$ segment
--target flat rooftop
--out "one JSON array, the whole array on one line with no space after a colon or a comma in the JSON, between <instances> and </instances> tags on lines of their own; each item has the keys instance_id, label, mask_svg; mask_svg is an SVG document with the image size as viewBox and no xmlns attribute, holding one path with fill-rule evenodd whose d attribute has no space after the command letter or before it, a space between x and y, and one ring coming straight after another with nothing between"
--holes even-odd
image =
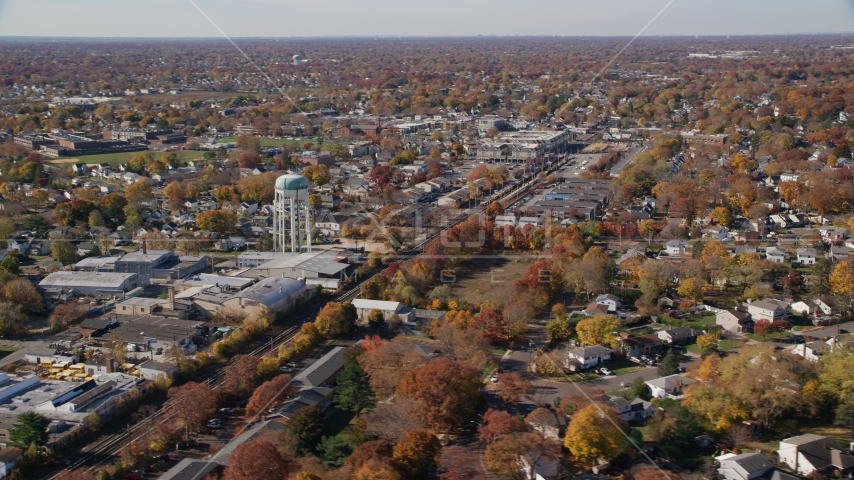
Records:
<instances>
[{"instance_id":1,"label":"flat rooftop","mask_svg":"<svg viewBox=\"0 0 854 480\"><path fill-rule=\"evenodd\" d=\"M65 288L82 287L95 287L116 288L120 286L128 279L137 275L136 273L98 272L76 271L57 271L44 278L39 284L39 286L46 287L61 287Z\"/></svg>"}]
</instances>

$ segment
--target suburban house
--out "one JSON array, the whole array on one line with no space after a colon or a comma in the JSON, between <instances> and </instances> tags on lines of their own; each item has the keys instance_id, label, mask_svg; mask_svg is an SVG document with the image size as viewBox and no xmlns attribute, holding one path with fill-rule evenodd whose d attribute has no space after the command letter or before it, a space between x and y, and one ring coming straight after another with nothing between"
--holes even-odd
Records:
<instances>
[{"instance_id":1,"label":"suburban house","mask_svg":"<svg viewBox=\"0 0 854 480\"><path fill-rule=\"evenodd\" d=\"M820 359L822 355L829 353L832 349L831 345L825 342L819 341L805 343L796 345L791 351L791 353L801 356L807 360L816 362Z\"/></svg>"},{"instance_id":2,"label":"suburban house","mask_svg":"<svg viewBox=\"0 0 854 480\"><path fill-rule=\"evenodd\" d=\"M682 240L670 240L665 245L665 250L668 255L684 255L686 251L688 245L686 241Z\"/></svg>"},{"instance_id":3,"label":"suburban house","mask_svg":"<svg viewBox=\"0 0 854 480\"><path fill-rule=\"evenodd\" d=\"M843 477L854 471L854 455L843 449L834 438L812 434L805 434L780 441L777 453L781 462L799 474L806 476L814 472L824 472L838 469Z\"/></svg>"},{"instance_id":4,"label":"suburban house","mask_svg":"<svg viewBox=\"0 0 854 480\"><path fill-rule=\"evenodd\" d=\"M789 311L791 303L787 301L768 298L751 302L747 304L747 311L755 322L762 320L766 320L770 322L784 318L790 315Z\"/></svg>"},{"instance_id":5,"label":"suburban house","mask_svg":"<svg viewBox=\"0 0 854 480\"><path fill-rule=\"evenodd\" d=\"M259 203L255 200L248 200L242 202L239 206L237 211L239 215L245 216L249 216L253 215L257 212L259 207Z\"/></svg>"},{"instance_id":6,"label":"suburban house","mask_svg":"<svg viewBox=\"0 0 854 480\"><path fill-rule=\"evenodd\" d=\"M770 247L766 249L766 258L769 262L776 263L785 263L788 259L788 254L784 251L776 247Z\"/></svg>"},{"instance_id":7,"label":"suburban house","mask_svg":"<svg viewBox=\"0 0 854 480\"><path fill-rule=\"evenodd\" d=\"M607 306L607 310L612 313L617 311L622 310L622 306L621 299L615 295L609 294L604 294L598 296L595 300L596 304Z\"/></svg>"},{"instance_id":8,"label":"suburban house","mask_svg":"<svg viewBox=\"0 0 854 480\"><path fill-rule=\"evenodd\" d=\"M618 415L620 419L626 422L633 421L637 421L641 422L652 416L655 412L660 410L660 408L651 403L638 398L630 402L626 398L611 396L605 399L603 403L609 406Z\"/></svg>"},{"instance_id":9,"label":"suburban house","mask_svg":"<svg viewBox=\"0 0 854 480\"><path fill-rule=\"evenodd\" d=\"M677 399L681 399L684 393L684 388L694 383L696 381L678 374L668 376L649 380L645 382L650 389L651 393L654 398L663 399L668 398Z\"/></svg>"},{"instance_id":10,"label":"suburban house","mask_svg":"<svg viewBox=\"0 0 854 480\"><path fill-rule=\"evenodd\" d=\"M689 327L680 327L667 330L661 330L656 332L659 338L664 342L671 344L685 344L692 343L702 332Z\"/></svg>"},{"instance_id":11,"label":"suburban house","mask_svg":"<svg viewBox=\"0 0 854 480\"><path fill-rule=\"evenodd\" d=\"M780 480L797 480L798 477L789 474L775 469L760 453L745 453L739 454L729 453L714 458L719 462L717 473L727 480L752 480L757 479Z\"/></svg>"},{"instance_id":12,"label":"suburban house","mask_svg":"<svg viewBox=\"0 0 854 480\"><path fill-rule=\"evenodd\" d=\"M755 321L751 317L750 313L744 311L739 309L731 309L716 313L716 325L718 325L730 332L739 334L744 333L752 333L755 325Z\"/></svg>"},{"instance_id":13,"label":"suburban house","mask_svg":"<svg viewBox=\"0 0 854 480\"><path fill-rule=\"evenodd\" d=\"M657 354L662 345L662 341L656 334L650 334L633 337L625 334L621 334L621 338L618 339L621 345L621 351L626 358L640 358L643 356L651 356Z\"/></svg>"},{"instance_id":14,"label":"suburban house","mask_svg":"<svg viewBox=\"0 0 854 480\"><path fill-rule=\"evenodd\" d=\"M571 350L567 354L566 366L572 371L583 370L594 367L610 360L613 351L605 347L596 345L598 346L581 347Z\"/></svg>"},{"instance_id":15,"label":"suburban house","mask_svg":"<svg viewBox=\"0 0 854 480\"><path fill-rule=\"evenodd\" d=\"M816 249L812 248L800 248L796 250L797 260L800 264L805 265L814 265L816 261L817 257L817 253Z\"/></svg>"}]
</instances>

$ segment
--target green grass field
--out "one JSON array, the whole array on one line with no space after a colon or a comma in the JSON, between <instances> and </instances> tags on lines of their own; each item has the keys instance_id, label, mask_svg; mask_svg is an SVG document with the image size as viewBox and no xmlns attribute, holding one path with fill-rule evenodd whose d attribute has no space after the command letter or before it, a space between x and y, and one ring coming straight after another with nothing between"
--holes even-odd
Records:
<instances>
[{"instance_id":1,"label":"green grass field","mask_svg":"<svg viewBox=\"0 0 854 480\"><path fill-rule=\"evenodd\" d=\"M14 347L8 346L0 346L0 359L1 359L18 350L19 349Z\"/></svg>"},{"instance_id":2,"label":"green grass field","mask_svg":"<svg viewBox=\"0 0 854 480\"><path fill-rule=\"evenodd\" d=\"M313 139L309 138L298 140L276 139L272 139L264 137L258 137L259 140L262 147L280 147L283 145L294 145L301 146L307 143L316 143ZM223 137L216 140L220 143L236 142L238 137Z\"/></svg>"},{"instance_id":3,"label":"green grass field","mask_svg":"<svg viewBox=\"0 0 854 480\"><path fill-rule=\"evenodd\" d=\"M143 152L138 151L136 152L121 152L102 154L88 155L76 157L62 157L47 161L47 163L58 164L65 164L84 163L88 164L105 163L115 165L128 162L132 157ZM203 152L186 150L176 152L183 161L189 161L201 157ZM157 152L154 152L156 157L161 154Z\"/></svg>"}]
</instances>

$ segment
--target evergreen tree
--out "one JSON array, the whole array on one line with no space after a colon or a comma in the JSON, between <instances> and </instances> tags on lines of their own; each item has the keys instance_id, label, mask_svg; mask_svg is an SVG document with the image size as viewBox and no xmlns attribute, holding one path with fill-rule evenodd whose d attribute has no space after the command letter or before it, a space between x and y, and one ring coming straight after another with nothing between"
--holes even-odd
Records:
<instances>
[{"instance_id":1,"label":"evergreen tree","mask_svg":"<svg viewBox=\"0 0 854 480\"><path fill-rule=\"evenodd\" d=\"M374 393L369 383L367 376L359 364L355 361L351 361L345 365L339 374L336 381L336 394L334 400L335 405L340 409L356 413L371 407L375 404L375 400Z\"/></svg>"},{"instance_id":2,"label":"evergreen tree","mask_svg":"<svg viewBox=\"0 0 854 480\"><path fill-rule=\"evenodd\" d=\"M676 355L672 349L667 352L667 353L658 368L658 372L661 377L669 376L678 373L679 364L678 359Z\"/></svg>"},{"instance_id":3,"label":"evergreen tree","mask_svg":"<svg viewBox=\"0 0 854 480\"><path fill-rule=\"evenodd\" d=\"M288 425L288 431L289 443L293 454L300 457L315 453L318 445L321 441L323 436L324 425L322 417L319 410L314 407L306 407L297 411L291 420Z\"/></svg>"},{"instance_id":4,"label":"evergreen tree","mask_svg":"<svg viewBox=\"0 0 854 480\"><path fill-rule=\"evenodd\" d=\"M626 398L629 400L633 400L637 398L648 401L651 397L648 387L642 377L636 377L631 384L628 389Z\"/></svg>"},{"instance_id":5,"label":"evergreen tree","mask_svg":"<svg viewBox=\"0 0 854 480\"><path fill-rule=\"evenodd\" d=\"M12 444L23 447L32 444L39 446L45 445L49 438L47 428L51 421L44 416L33 412L27 412L22 414L18 418L18 422L13 427L9 429L9 439Z\"/></svg>"}]
</instances>

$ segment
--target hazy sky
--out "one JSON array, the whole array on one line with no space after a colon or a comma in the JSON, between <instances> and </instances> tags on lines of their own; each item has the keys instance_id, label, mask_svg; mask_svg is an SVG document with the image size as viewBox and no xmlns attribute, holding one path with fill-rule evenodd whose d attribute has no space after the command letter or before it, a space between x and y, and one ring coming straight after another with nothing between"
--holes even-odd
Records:
<instances>
[{"instance_id":1,"label":"hazy sky","mask_svg":"<svg viewBox=\"0 0 854 480\"><path fill-rule=\"evenodd\" d=\"M229 35L235 37L273 37L355 35L453 36L484 35L635 35L670 0L298 0L192 0ZM0 36L155 37L213 37L221 35L188 0L0 0ZM648 28L645 35L733 35L854 32L854 0L674 0L673 4Z\"/></svg>"}]
</instances>

